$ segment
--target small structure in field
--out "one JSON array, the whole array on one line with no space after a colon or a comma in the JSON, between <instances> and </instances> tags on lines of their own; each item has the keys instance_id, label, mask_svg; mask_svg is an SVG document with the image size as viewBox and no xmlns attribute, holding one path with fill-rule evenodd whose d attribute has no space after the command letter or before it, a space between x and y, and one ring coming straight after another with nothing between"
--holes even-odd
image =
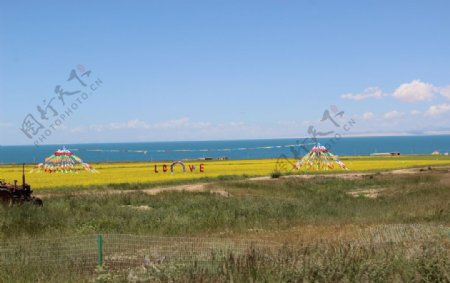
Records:
<instances>
[{"instance_id":1,"label":"small structure in field","mask_svg":"<svg viewBox=\"0 0 450 283\"><path fill-rule=\"evenodd\" d=\"M388 152L384 153L372 153L371 156L399 156L401 155L400 152Z\"/></svg>"},{"instance_id":2,"label":"small structure in field","mask_svg":"<svg viewBox=\"0 0 450 283\"><path fill-rule=\"evenodd\" d=\"M31 172L59 173L76 173L81 170L84 170L93 173L97 171L87 163L83 162L83 160L65 148L55 151L51 156L47 157L43 163L38 163L35 167Z\"/></svg>"},{"instance_id":3,"label":"small structure in field","mask_svg":"<svg viewBox=\"0 0 450 283\"><path fill-rule=\"evenodd\" d=\"M334 155L325 147L319 144L313 147L307 154L294 165L294 169L298 170L302 168L309 170L328 170L332 169L339 168L347 170L348 169L344 163L338 159L338 157Z\"/></svg>"},{"instance_id":4,"label":"small structure in field","mask_svg":"<svg viewBox=\"0 0 450 283\"><path fill-rule=\"evenodd\" d=\"M432 152L432 155L440 155L441 153L437 150L436 150Z\"/></svg>"}]
</instances>

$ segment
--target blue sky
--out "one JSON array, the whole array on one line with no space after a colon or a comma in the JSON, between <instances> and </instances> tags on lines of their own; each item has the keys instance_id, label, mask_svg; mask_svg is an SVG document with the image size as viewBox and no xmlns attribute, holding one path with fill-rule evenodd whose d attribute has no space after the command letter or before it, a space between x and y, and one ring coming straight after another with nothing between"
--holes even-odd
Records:
<instances>
[{"instance_id":1,"label":"blue sky","mask_svg":"<svg viewBox=\"0 0 450 283\"><path fill-rule=\"evenodd\" d=\"M344 120L354 119L355 125L346 135L412 134L450 134L450 34L449 1L344 1L308 1L0 1L0 95L2 108L0 115L1 144L31 144L45 132L43 128L29 139L20 129L27 115L32 114L39 123L40 115L36 107L55 97L54 87L58 85L76 91L74 81L67 82L70 71L74 68L81 76L80 65L92 73L87 80L101 79L102 85L69 117L47 135L43 143L109 142L299 137L307 136L310 124L325 131L334 126L320 121L323 113L333 105L345 112ZM64 113L65 106L57 98L51 103L58 114ZM52 123L50 119L41 123L47 130Z\"/></svg>"}]
</instances>

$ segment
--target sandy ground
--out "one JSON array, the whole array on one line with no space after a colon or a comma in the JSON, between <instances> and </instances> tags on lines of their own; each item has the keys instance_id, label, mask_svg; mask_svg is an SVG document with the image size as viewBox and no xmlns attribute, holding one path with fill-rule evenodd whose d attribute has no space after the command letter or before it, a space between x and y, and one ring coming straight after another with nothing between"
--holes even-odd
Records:
<instances>
[{"instance_id":1,"label":"sandy ground","mask_svg":"<svg viewBox=\"0 0 450 283\"><path fill-rule=\"evenodd\" d=\"M42 199L47 199L51 197L63 195L79 196L86 195L93 195L91 194L100 195L109 195L124 194L131 193L142 192L149 195L156 195L165 192L179 192L183 191L194 192L208 192L217 194L225 197L229 197L229 193L224 190L217 190L219 189L210 190L206 189L207 183L199 183L195 184L191 184L171 186L161 187L156 187L147 189L129 190L118 190L88 191L84 191L68 193L54 193L36 194L34 195Z\"/></svg>"},{"instance_id":2,"label":"sandy ground","mask_svg":"<svg viewBox=\"0 0 450 283\"><path fill-rule=\"evenodd\" d=\"M374 199L379 197L386 189L382 188L378 188L376 189L372 189L360 190L348 192L349 195L356 197L363 196L365 197Z\"/></svg>"},{"instance_id":3,"label":"sandy ground","mask_svg":"<svg viewBox=\"0 0 450 283\"><path fill-rule=\"evenodd\" d=\"M165 192L179 192L183 191L192 192L208 192L225 197L229 197L231 195L226 191L221 189L211 188L208 186L212 183L196 183L194 184L190 184L158 187L136 190L118 190L90 191L86 190L73 193L63 193L67 195L88 195L92 194L99 195L105 194L109 195L116 194L121 194L141 192L151 195L156 195ZM355 180L367 178L374 175L374 173L339 173L341 174L332 173L330 174L321 174L319 175L315 174L295 175L281 176L280 179L289 179L293 178L304 179L310 179L318 177L333 178L339 178L349 180ZM439 169L435 169L428 167L422 168L413 168L392 170L383 172L380 174L392 174L396 175L413 174L419 174L427 172L445 173L449 172L450 167L439 167ZM373 190L368 190L351 192L350 194L355 196L365 196L375 198L383 191L379 189L375 189ZM262 176L241 180L243 181L261 181L278 180L272 178L269 176ZM59 193L39 193L35 196L45 199L63 194Z\"/></svg>"}]
</instances>

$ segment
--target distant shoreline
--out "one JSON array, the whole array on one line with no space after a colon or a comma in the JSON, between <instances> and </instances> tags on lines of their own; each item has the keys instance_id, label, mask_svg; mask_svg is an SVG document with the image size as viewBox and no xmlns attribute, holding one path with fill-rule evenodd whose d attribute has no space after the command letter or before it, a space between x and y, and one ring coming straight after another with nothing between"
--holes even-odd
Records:
<instances>
[{"instance_id":1,"label":"distant shoreline","mask_svg":"<svg viewBox=\"0 0 450 283\"><path fill-rule=\"evenodd\" d=\"M319 138L315 140L310 138L302 139L275 139L241 140L199 141L185 141L134 143L75 144L49 145L44 145L37 147L33 145L23 146L6 146L0 147L0 164L8 164L23 163L34 164L39 163L59 149L65 147L86 162L90 163L103 162L150 162L166 160L184 160L217 159L221 158L233 160L261 159L275 159L281 157L298 158L306 154L317 142L326 147L335 155L344 156L368 156L375 153L397 152L403 155L428 155L436 151L443 153L450 153L450 135L440 135L438 136L403 136L371 137L347 137Z\"/></svg>"},{"instance_id":2,"label":"distant shoreline","mask_svg":"<svg viewBox=\"0 0 450 283\"><path fill-rule=\"evenodd\" d=\"M202 162L200 163L229 162L240 162L259 161L257 162L266 161L275 161L279 159L279 157L274 158L264 158L242 159L238 159L220 160L216 159L210 160L195 159L181 160L174 160L170 159L166 160L142 161L110 161L90 162L91 165L95 165L130 164L147 164L145 165L154 164L171 163L175 161L180 161L188 163L195 163ZM342 160L357 159L376 160L403 159L407 160L411 158L418 157L422 157L428 159L433 157L440 157L444 160L450 160L450 156L442 154L438 155L426 154L403 154L398 156L371 155L353 155L337 156ZM0 163L0 166L15 166L23 164L26 166L35 166L37 163L23 163L17 162L15 163ZM288 160L298 160L299 158L292 157Z\"/></svg>"}]
</instances>

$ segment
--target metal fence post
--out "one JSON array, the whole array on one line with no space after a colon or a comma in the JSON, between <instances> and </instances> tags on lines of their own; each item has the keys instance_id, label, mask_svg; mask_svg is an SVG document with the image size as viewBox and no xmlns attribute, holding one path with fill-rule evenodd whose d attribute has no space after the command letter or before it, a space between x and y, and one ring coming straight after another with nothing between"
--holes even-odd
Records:
<instances>
[{"instance_id":1,"label":"metal fence post","mask_svg":"<svg viewBox=\"0 0 450 283\"><path fill-rule=\"evenodd\" d=\"M101 235L97 235L97 247L98 251L97 256L98 254L97 260L98 266L102 267L103 265L103 236Z\"/></svg>"}]
</instances>

